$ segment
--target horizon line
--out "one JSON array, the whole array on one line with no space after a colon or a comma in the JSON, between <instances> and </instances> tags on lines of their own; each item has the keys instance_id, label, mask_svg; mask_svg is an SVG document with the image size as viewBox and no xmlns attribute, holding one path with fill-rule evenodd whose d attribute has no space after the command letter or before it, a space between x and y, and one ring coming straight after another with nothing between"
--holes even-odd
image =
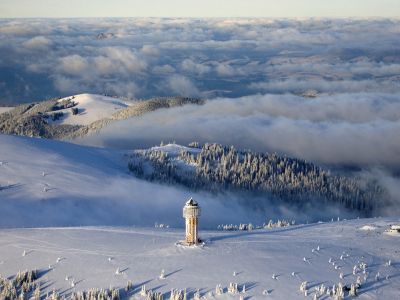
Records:
<instances>
[{"instance_id":1,"label":"horizon line","mask_svg":"<svg viewBox=\"0 0 400 300\"><path fill-rule=\"evenodd\" d=\"M0 16L0 19L133 19L131 18L140 19L278 19L287 19L291 20L296 19L304 20L311 19L356 19L362 20L371 19L383 19L387 20L396 19L400 19L400 15L398 16L302 16L298 17L270 16L213 16L159 16L75 16L29 16L31 17L18 16L4 17Z\"/></svg>"}]
</instances>

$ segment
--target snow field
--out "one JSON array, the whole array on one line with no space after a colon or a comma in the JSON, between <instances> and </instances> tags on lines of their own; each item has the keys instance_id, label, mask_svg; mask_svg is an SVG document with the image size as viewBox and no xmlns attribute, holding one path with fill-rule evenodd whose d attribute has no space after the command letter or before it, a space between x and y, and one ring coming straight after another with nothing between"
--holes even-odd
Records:
<instances>
[{"instance_id":1,"label":"snow field","mask_svg":"<svg viewBox=\"0 0 400 300\"><path fill-rule=\"evenodd\" d=\"M78 108L78 114L74 115L72 114L71 109L65 109L56 112L63 112L64 114L62 118L55 122L58 124L85 125L88 125L98 120L111 117L117 110L123 109L129 106L128 102L120 99L100 95L92 94L81 94L73 96L64 98L59 100L60 102L66 99L69 99L78 104L74 107Z\"/></svg>"},{"instance_id":2,"label":"snow field","mask_svg":"<svg viewBox=\"0 0 400 300\"><path fill-rule=\"evenodd\" d=\"M171 289L187 289L191 298L197 290L208 299L239 299L239 295L232 295L226 292L230 283L238 284L239 292L245 287L244 299L305 299L300 287L302 282L307 281L308 298L314 297L316 288L322 284L330 288L340 282L349 286L360 276L362 281L358 299L398 299L400 284L400 239L382 234L384 228L369 233L358 229L364 225L374 223L370 219L293 226L283 228L228 232L214 231L199 231L206 243L204 247L185 248L174 245L178 240L183 239L184 229L159 229L124 227L92 227L25 229L4 229L0 231L0 274L11 276L20 270L39 269L45 273L40 280L47 283L47 291L57 290L62 295L68 296L72 291L80 291L92 288L123 288L132 280L134 290L124 298L143 299L139 294L141 286L145 284L147 289L160 292L167 298ZM390 224L399 220L387 219L375 219L381 224ZM215 288L220 283L225 293L215 296ZM354 267L366 263L365 275L362 268ZM159 277L163 269L165 280ZM330 299L326 296L319 299Z\"/></svg>"}]
</instances>

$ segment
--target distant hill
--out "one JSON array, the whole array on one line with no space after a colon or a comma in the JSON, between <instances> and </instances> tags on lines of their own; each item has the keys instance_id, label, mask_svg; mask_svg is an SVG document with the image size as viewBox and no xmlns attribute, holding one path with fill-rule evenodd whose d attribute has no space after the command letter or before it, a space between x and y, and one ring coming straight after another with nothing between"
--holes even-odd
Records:
<instances>
[{"instance_id":1,"label":"distant hill","mask_svg":"<svg viewBox=\"0 0 400 300\"><path fill-rule=\"evenodd\" d=\"M71 139L84 136L88 134L99 130L111 122L137 116L162 108L166 108L190 104L194 104L198 105L203 104L203 100L183 97L162 97L132 101L98 95L88 94L82 94L60 99L53 99L41 102L21 105L0 114L0 133L20 135L35 137L42 137L52 139Z\"/></svg>"},{"instance_id":2,"label":"distant hill","mask_svg":"<svg viewBox=\"0 0 400 300\"><path fill-rule=\"evenodd\" d=\"M264 209L273 201L289 204L294 207L303 208L308 205L323 206L335 205L368 215L381 206L385 206L386 192L373 181L367 181L341 174L335 174L312 163L299 159L278 155L274 153L256 153L249 150L242 151L236 150L233 146L228 147L217 144L206 144L201 147L196 143L192 143L190 148L172 144L139 151L131 155L129 166L130 170L136 175L147 180L182 185L194 190L204 190L219 193L230 191L252 195L251 197L241 196L248 199L246 204L257 209Z\"/></svg>"}]
</instances>

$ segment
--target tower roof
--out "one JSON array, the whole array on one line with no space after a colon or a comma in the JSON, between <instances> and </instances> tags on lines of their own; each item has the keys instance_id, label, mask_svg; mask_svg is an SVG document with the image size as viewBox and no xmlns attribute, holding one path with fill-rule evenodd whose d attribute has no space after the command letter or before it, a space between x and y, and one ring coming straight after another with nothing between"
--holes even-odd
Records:
<instances>
[{"instance_id":1,"label":"tower roof","mask_svg":"<svg viewBox=\"0 0 400 300\"><path fill-rule=\"evenodd\" d=\"M198 204L192 197L186 202L186 206L198 206Z\"/></svg>"}]
</instances>

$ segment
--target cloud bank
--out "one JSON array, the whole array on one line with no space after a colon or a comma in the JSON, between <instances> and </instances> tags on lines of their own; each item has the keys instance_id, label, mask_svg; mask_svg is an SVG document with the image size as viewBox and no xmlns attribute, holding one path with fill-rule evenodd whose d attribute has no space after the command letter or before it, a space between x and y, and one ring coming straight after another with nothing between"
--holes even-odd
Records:
<instances>
[{"instance_id":1,"label":"cloud bank","mask_svg":"<svg viewBox=\"0 0 400 300\"><path fill-rule=\"evenodd\" d=\"M319 163L364 167L383 166L394 169L400 169L400 140L398 134L400 127L400 99L398 95L372 93L354 94L326 95L311 99L292 95L262 95L248 96L235 99L227 98L220 98L208 101L204 106L188 106L159 111L111 124L97 135L89 136L76 142L126 149L149 147L164 141L175 141L182 144L186 144L192 141L221 143L227 145L234 145L239 148L281 153Z\"/></svg>"},{"instance_id":2,"label":"cloud bank","mask_svg":"<svg viewBox=\"0 0 400 300\"><path fill-rule=\"evenodd\" d=\"M160 143L174 141L180 144L187 144L193 141L202 143L213 142L234 146L241 149L249 149L262 152L277 152L281 154L304 159L325 166L336 171L348 171L347 175L352 175L366 179L366 182L374 181L388 193L381 210L373 213L377 215L398 215L400 204L399 188L400 182L400 140L397 135L400 130L400 94L374 93L343 93L332 95L325 94L312 99L289 94L279 95L255 95L236 98L218 98L207 101L203 106L187 106L156 111L139 117L113 123L99 133L75 141L79 143L122 149L129 149L150 147ZM269 205L278 209L277 215L291 215L293 209L275 204ZM305 214L315 217L319 214L310 207ZM338 210L329 206L331 212ZM299 217L299 211L292 215Z\"/></svg>"},{"instance_id":3,"label":"cloud bank","mask_svg":"<svg viewBox=\"0 0 400 300\"><path fill-rule=\"evenodd\" d=\"M399 92L400 57L396 49L400 49L399 30L399 20L383 19L370 20L330 19L309 19L299 20L281 19L175 19L140 18L136 19L0 19L0 104L18 103L87 92L134 98L177 95L195 96L208 98L221 97L237 97L260 93L300 93L312 89L322 93Z\"/></svg>"}]
</instances>

